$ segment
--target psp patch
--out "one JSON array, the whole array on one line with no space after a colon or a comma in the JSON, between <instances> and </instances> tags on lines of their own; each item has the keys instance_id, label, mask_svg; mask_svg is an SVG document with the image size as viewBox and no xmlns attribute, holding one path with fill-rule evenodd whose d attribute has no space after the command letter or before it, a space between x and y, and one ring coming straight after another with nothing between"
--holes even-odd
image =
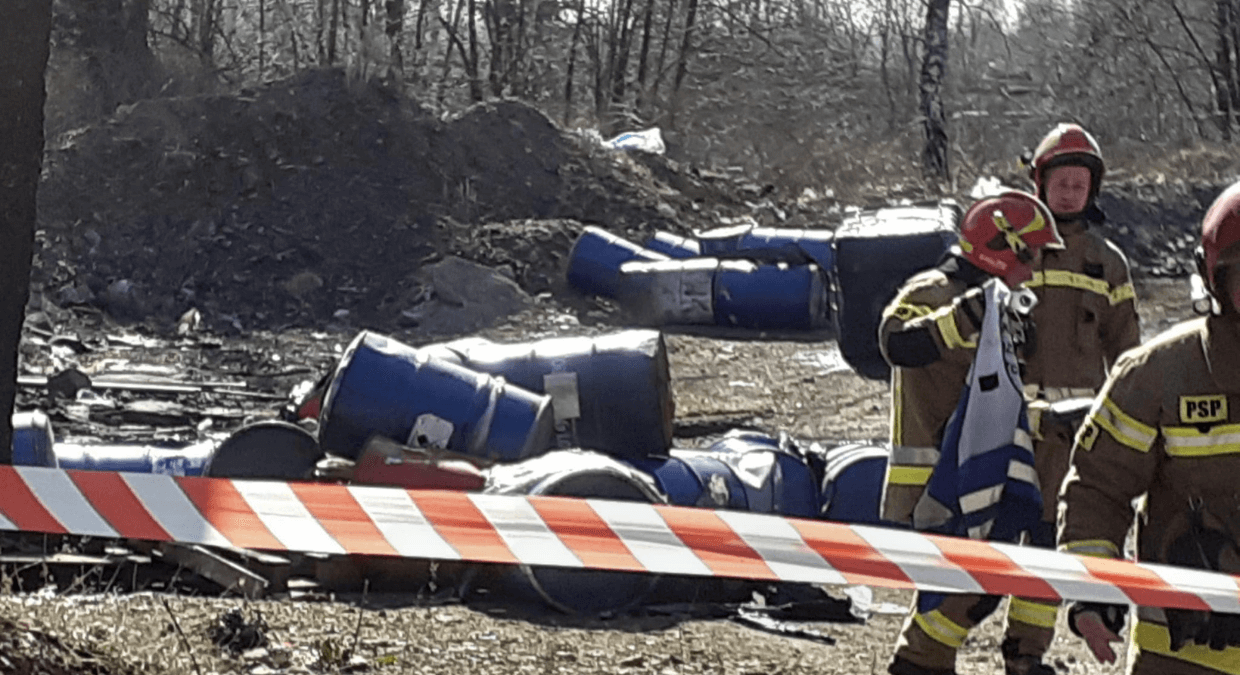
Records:
<instances>
[{"instance_id":1,"label":"psp patch","mask_svg":"<svg viewBox=\"0 0 1240 675\"><path fill-rule=\"evenodd\" d=\"M1181 396L1179 400L1180 416L1180 422L1187 424L1198 424L1228 421L1228 404L1226 395L1207 395L1205 396Z\"/></svg>"}]
</instances>

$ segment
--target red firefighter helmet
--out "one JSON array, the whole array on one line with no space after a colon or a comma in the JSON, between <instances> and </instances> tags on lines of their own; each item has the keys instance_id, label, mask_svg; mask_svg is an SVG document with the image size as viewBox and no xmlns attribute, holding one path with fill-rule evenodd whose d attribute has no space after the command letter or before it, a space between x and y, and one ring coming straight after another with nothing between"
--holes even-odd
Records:
<instances>
[{"instance_id":1,"label":"red firefighter helmet","mask_svg":"<svg viewBox=\"0 0 1240 675\"><path fill-rule=\"evenodd\" d=\"M1097 195L1104 173L1105 167L1100 148L1094 138L1083 128L1076 124L1064 123L1058 125L1045 136L1034 151L1029 163L1030 175L1036 187L1038 198L1045 199L1045 180L1051 169L1061 166L1070 165L1083 166L1090 170L1091 178L1090 204Z\"/></svg>"},{"instance_id":2,"label":"red firefighter helmet","mask_svg":"<svg viewBox=\"0 0 1240 675\"><path fill-rule=\"evenodd\" d=\"M1025 192L1008 190L974 203L964 215L959 245L964 257L978 267L993 275L1004 276L1017 266L1030 264L1037 249L1049 245L1062 248L1063 244L1050 211L1040 200Z\"/></svg>"},{"instance_id":3,"label":"red firefighter helmet","mask_svg":"<svg viewBox=\"0 0 1240 675\"><path fill-rule=\"evenodd\" d=\"M1240 241L1240 183L1235 183L1222 192L1215 200L1204 217L1202 223L1201 248L1199 252L1200 273L1206 287L1215 298L1220 298L1220 290L1217 286L1216 272L1221 263L1232 262L1240 258L1237 250L1229 250Z\"/></svg>"}]
</instances>

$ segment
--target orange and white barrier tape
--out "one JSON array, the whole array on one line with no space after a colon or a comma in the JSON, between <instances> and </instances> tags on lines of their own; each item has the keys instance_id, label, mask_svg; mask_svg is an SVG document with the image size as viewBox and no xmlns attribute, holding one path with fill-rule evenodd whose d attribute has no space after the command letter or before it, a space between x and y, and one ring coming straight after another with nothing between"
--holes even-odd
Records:
<instances>
[{"instance_id":1,"label":"orange and white barrier tape","mask_svg":"<svg viewBox=\"0 0 1240 675\"><path fill-rule=\"evenodd\" d=\"M1045 550L872 527L750 513L601 500L511 496L360 486L221 479L0 466L0 529L229 546L267 550L381 555L830 584L861 584L942 592L961 592L1146 605L1240 613L1240 577L1177 567L1088 558Z\"/></svg>"}]
</instances>

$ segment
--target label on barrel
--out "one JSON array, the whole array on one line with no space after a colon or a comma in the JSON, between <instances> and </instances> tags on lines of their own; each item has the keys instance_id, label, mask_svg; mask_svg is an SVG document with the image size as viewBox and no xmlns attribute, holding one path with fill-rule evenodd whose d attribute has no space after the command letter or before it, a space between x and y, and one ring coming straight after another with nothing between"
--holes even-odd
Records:
<instances>
[{"instance_id":1,"label":"label on barrel","mask_svg":"<svg viewBox=\"0 0 1240 675\"><path fill-rule=\"evenodd\" d=\"M578 380L576 372L554 372L543 375L545 393L551 397L556 421L579 418L581 416L578 392Z\"/></svg>"},{"instance_id":2,"label":"label on barrel","mask_svg":"<svg viewBox=\"0 0 1240 675\"><path fill-rule=\"evenodd\" d=\"M433 414L427 413L421 415L416 419L406 445L415 448L430 448L443 450L447 448L455 426L449 421Z\"/></svg>"}]
</instances>

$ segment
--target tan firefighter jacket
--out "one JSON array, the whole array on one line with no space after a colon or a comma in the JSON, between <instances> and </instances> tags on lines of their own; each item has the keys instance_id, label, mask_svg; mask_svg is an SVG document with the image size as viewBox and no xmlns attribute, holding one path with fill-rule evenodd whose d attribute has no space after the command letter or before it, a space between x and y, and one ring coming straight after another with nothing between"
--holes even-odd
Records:
<instances>
[{"instance_id":1,"label":"tan firefighter jacket","mask_svg":"<svg viewBox=\"0 0 1240 675\"><path fill-rule=\"evenodd\" d=\"M1032 313L1036 334L1036 351L1027 357L1023 379L1030 404L1030 424L1035 436L1035 463L1044 497L1044 521L1055 521L1055 498L1067 470L1073 433L1041 433L1038 417L1046 404L1068 398L1093 397L1122 353L1139 344L1140 334L1133 286L1127 261L1115 246L1080 223L1070 222L1058 225L1066 247L1060 250L1043 250L1040 267L1026 286L1034 291L1039 300Z\"/></svg>"},{"instance_id":2,"label":"tan firefighter jacket","mask_svg":"<svg viewBox=\"0 0 1240 675\"><path fill-rule=\"evenodd\" d=\"M920 273L909 279L884 311L879 330L880 349L891 366L891 432L892 456L889 463L882 510L884 519L911 525L913 509L926 486L939 454L938 446L947 421L957 405L973 359L984 299L978 286L990 277L961 258L950 258L943 265Z\"/></svg>"},{"instance_id":3,"label":"tan firefighter jacket","mask_svg":"<svg viewBox=\"0 0 1240 675\"><path fill-rule=\"evenodd\" d=\"M1240 575L1240 560L1233 544L1240 541L1240 363L1240 320L1212 317L1186 321L1121 358L1077 436L1069 472L1059 498L1059 545L1063 551L1118 558L1134 519L1133 499L1146 495L1137 537L1138 559L1147 562L1172 562L1173 543L1200 540L1193 532L1195 506L1199 525L1222 535L1231 543L1218 558L1219 570ZM1140 607L1133 637L1139 649L1231 673L1240 673L1240 647L1214 652L1204 645L1192 645L1171 653L1163 610Z\"/></svg>"},{"instance_id":4,"label":"tan firefighter jacket","mask_svg":"<svg viewBox=\"0 0 1240 675\"><path fill-rule=\"evenodd\" d=\"M1026 369L1022 376L1030 403L1030 424L1035 436L1035 460L1045 504L1043 520L1054 522L1056 496L1067 467L1072 434L1039 435L1037 426L1040 404L1076 397L1092 397L1105 380L1107 369L1123 351L1140 343L1133 287L1125 258L1113 245L1078 222L1059 226L1066 247L1062 250L1044 250L1033 279L1026 284L1040 299L1033 312L1037 348L1026 359ZM879 333L880 347L892 367L892 453L883 500L883 518L911 526L912 513L936 462L943 430L957 403L972 360L976 328L958 295L989 277L982 271L957 258L955 267L930 269L911 278L884 311ZM933 340L939 360L925 354L926 335ZM971 270L963 279L961 269Z\"/></svg>"}]
</instances>

